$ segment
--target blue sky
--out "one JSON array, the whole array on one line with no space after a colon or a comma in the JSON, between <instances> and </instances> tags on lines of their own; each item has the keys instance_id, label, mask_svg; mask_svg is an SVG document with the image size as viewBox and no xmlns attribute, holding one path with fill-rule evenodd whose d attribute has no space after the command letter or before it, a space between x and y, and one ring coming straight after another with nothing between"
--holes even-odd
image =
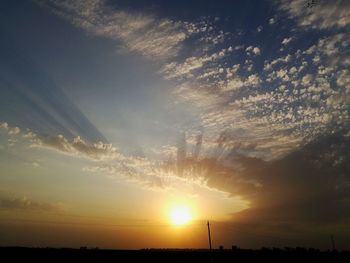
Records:
<instances>
[{"instance_id":1,"label":"blue sky","mask_svg":"<svg viewBox=\"0 0 350 263\"><path fill-rule=\"evenodd\" d=\"M308 6L309 1L131 1L39 1L2 1L0 11L0 118L1 136L0 153L2 169L6 172L2 179L4 187L0 189L4 201L13 200L14 207L26 207L20 200L32 199L33 208L40 208L42 203L62 202L70 214L77 207L85 207L72 193L65 196L66 182L61 184L55 195L48 197L43 188L51 188L63 173L74 182L82 184L81 190L84 195L92 191L97 197L99 192L85 181L84 176L95 178L93 184L108 188L111 179L116 192L125 191L118 200L127 200L122 205L130 205L130 195L137 189L143 193L134 199L146 203L146 196L157 196L158 191L172 199L179 189L199 206L214 199L212 206L219 206L213 218L230 223L245 221L262 231L253 219L257 212L263 219L268 233L282 232L282 221L316 245L315 236L325 234L319 230L312 234L305 230L320 213L315 207L326 198L333 218L326 222L319 222L339 232L349 219L348 214L340 212L349 195L348 161L350 86L350 52L349 45L350 7L347 1L316 1L314 6ZM39 172L43 178L24 188L26 166L29 174ZM266 216L281 209L286 217L276 219ZM56 171L51 183L45 179L45 169ZM95 206L105 206L106 198L97 199ZM196 219L200 220L209 215L199 211ZM248 237L245 244L255 244ZM295 211L296 219L288 211Z\"/></svg>"}]
</instances>

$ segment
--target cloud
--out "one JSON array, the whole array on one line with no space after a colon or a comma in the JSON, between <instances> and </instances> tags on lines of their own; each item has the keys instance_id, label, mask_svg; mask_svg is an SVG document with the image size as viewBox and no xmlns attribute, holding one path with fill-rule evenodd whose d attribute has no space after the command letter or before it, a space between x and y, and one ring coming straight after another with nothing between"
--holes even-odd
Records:
<instances>
[{"instance_id":1,"label":"cloud","mask_svg":"<svg viewBox=\"0 0 350 263\"><path fill-rule=\"evenodd\" d=\"M245 50L247 53L247 55L251 55L252 52L254 55L260 55L261 52L259 47L256 47L250 46L245 49Z\"/></svg>"},{"instance_id":2,"label":"cloud","mask_svg":"<svg viewBox=\"0 0 350 263\"><path fill-rule=\"evenodd\" d=\"M292 57L292 55L288 54L284 57L282 57L272 60L270 64L273 65L275 65L279 63L287 63L291 61Z\"/></svg>"},{"instance_id":3,"label":"cloud","mask_svg":"<svg viewBox=\"0 0 350 263\"><path fill-rule=\"evenodd\" d=\"M274 18L270 18L269 21L270 26L271 25L275 23L275 19Z\"/></svg>"},{"instance_id":4,"label":"cloud","mask_svg":"<svg viewBox=\"0 0 350 263\"><path fill-rule=\"evenodd\" d=\"M326 37L320 38L317 43L311 46L305 51L303 53L313 57L313 62L317 65L322 64L320 65L329 69L334 69L341 67L347 67L349 64L349 53L348 49L350 44L350 41L346 34L342 33L336 33Z\"/></svg>"},{"instance_id":5,"label":"cloud","mask_svg":"<svg viewBox=\"0 0 350 263\"><path fill-rule=\"evenodd\" d=\"M347 208L350 204L350 165L350 141L346 131L321 136L298 149L277 160L266 161L256 158L243 156L245 149L254 149L258 145L231 144L231 138L234 134L224 133L217 137L215 155L211 157L206 156L196 160L189 155L182 155L180 160L174 160L165 164L164 168L174 172L178 171L178 166L181 166L181 174L185 177L197 177L208 183L208 187L216 188L229 193L233 196L238 196L250 203L248 209L232 214L232 221L226 222L236 228L244 229L244 233L250 229L257 234L263 229L266 235L265 242L269 238L289 236L290 229L293 229L300 240L311 234L318 238L327 233L328 229L332 228L332 233L342 234L342 226L346 226L350 219L350 213ZM321 231L306 231L320 227Z\"/></svg>"},{"instance_id":6,"label":"cloud","mask_svg":"<svg viewBox=\"0 0 350 263\"><path fill-rule=\"evenodd\" d=\"M164 74L166 79L181 78L187 77L185 76L191 77L191 72L197 69L199 69L203 67L205 63L206 63L213 60L213 58L211 57L188 57L184 62L179 64L175 62L172 62L163 66L163 67L160 72Z\"/></svg>"},{"instance_id":7,"label":"cloud","mask_svg":"<svg viewBox=\"0 0 350 263\"><path fill-rule=\"evenodd\" d=\"M24 133L20 128L16 127L11 127L5 122L0 124L8 130L8 135L18 135L22 133L22 138L30 142L30 147L35 147L51 149L66 154L78 157L89 158L87 159L98 161L115 159L113 160L121 160L124 158L112 144L107 144L100 141L96 143L89 143L84 140L79 136L76 137L71 140L67 139L62 134L56 135L42 135L34 132L28 129ZM10 138L12 143L18 140L13 141L13 138ZM33 166L37 166L37 164L33 164Z\"/></svg>"},{"instance_id":8,"label":"cloud","mask_svg":"<svg viewBox=\"0 0 350 263\"><path fill-rule=\"evenodd\" d=\"M172 171L163 168L167 160L157 160L129 155L124 155L117 150L112 144L105 144L101 142L91 144L86 142L79 136L70 141L62 135L52 136L46 136L35 133L28 129L21 137L29 142L31 148L42 148L56 151L57 153L64 154L77 158L84 158L93 162L82 169L87 172L99 173L116 178L123 178L138 184L148 189L156 190L175 189L184 185L202 188L212 191L213 189L209 188L203 180L189 176L183 177L179 169ZM0 199L0 207L8 209L45 210L56 209L49 204L36 202L24 197L22 198L6 198ZM162 147L160 153L163 158L167 152L168 157L172 159L172 153L177 153L177 158L180 162L187 157L185 136L179 143L177 147L172 146ZM201 150L201 134L196 138L196 146L193 152L192 158L198 158ZM25 163L35 168L41 167L38 162ZM14 129L8 126L9 130Z\"/></svg>"},{"instance_id":9,"label":"cloud","mask_svg":"<svg viewBox=\"0 0 350 263\"><path fill-rule=\"evenodd\" d=\"M53 204L45 202L38 202L30 199L24 196L25 197L12 197L14 198L6 197L1 197L0 200L0 209L16 210L35 211L52 212L56 212L61 210L63 205L59 204Z\"/></svg>"},{"instance_id":10,"label":"cloud","mask_svg":"<svg viewBox=\"0 0 350 263\"><path fill-rule=\"evenodd\" d=\"M7 122L0 122L0 129L2 129L6 131L8 135L18 135L21 131L19 127L13 127L9 126Z\"/></svg>"},{"instance_id":11,"label":"cloud","mask_svg":"<svg viewBox=\"0 0 350 263\"><path fill-rule=\"evenodd\" d=\"M23 138L29 139L33 139L37 136L34 132L30 131L27 131L24 135L23 133Z\"/></svg>"},{"instance_id":12,"label":"cloud","mask_svg":"<svg viewBox=\"0 0 350 263\"><path fill-rule=\"evenodd\" d=\"M71 21L74 25L98 36L103 36L123 43L127 50L136 52L156 62L159 67L158 73L166 79L171 80L175 87L172 93L175 101L188 103L197 108L199 125L205 132L200 149L208 149L222 133L231 134L225 140L225 145L255 145L255 148L241 147L240 151L246 156L268 160L281 158L318 137L321 133L327 133L331 130L336 131L346 126L349 118L346 108L349 98L344 95L347 87L346 75L341 75L349 58L347 53L348 41L345 33L329 34L321 37L304 50L299 49L292 53L264 60L264 72L254 71L259 68L259 63L255 63L262 49L254 44L250 45L226 43L225 40L232 38L232 34L219 29L214 24L207 21L192 23L167 19L158 19L152 15L116 9L101 1L53 2L47 5L55 12ZM78 137L70 141L64 138L41 138L43 145L71 154L79 155L96 160L107 158L108 153L96 153L96 147L92 144L87 144ZM310 11L302 11L297 16L294 11L298 5L293 3L287 8L287 2L281 0L278 5L304 29L302 22ZM244 49L249 57L245 62L232 59L235 52ZM292 35L281 40L284 47L296 38ZM123 163L125 169L134 166L130 160L129 164ZM269 23L274 24L276 18L270 18ZM189 133L198 133L197 127ZM188 45L187 40L191 40L191 46ZM180 51L185 50L186 56ZM339 87L333 87L335 82Z\"/></svg>"},{"instance_id":13,"label":"cloud","mask_svg":"<svg viewBox=\"0 0 350 263\"><path fill-rule=\"evenodd\" d=\"M181 143L177 145L181 153L175 160L170 160L162 164L159 168L186 178L198 177L207 182L208 186L229 192L234 196L240 196L249 201L251 205L248 210L255 211L262 209L262 213L274 211L284 207L283 211L279 213L281 217L289 218L289 208L298 213L293 216L298 218L298 223L315 223L334 222L334 220L343 220L350 219L350 213L343 213L343 208L347 205L350 194L350 178L348 173L350 169L349 163L350 155L350 140L343 131L333 134L323 135L280 159L268 161L264 161L258 158L246 157L241 153L248 149L255 149L258 145L250 144L232 143L231 138L235 134L223 133L216 139L215 155L209 157L202 154L202 158L193 158L187 151L183 151L184 147L189 149L186 138L182 135ZM327 200L327 208L337 213L321 219L322 210L313 208L319 207L319 203ZM206 141L200 136L201 145ZM337 218L337 214L343 215Z\"/></svg>"},{"instance_id":14,"label":"cloud","mask_svg":"<svg viewBox=\"0 0 350 263\"><path fill-rule=\"evenodd\" d=\"M307 229L320 228L320 229L331 228L338 234L342 234L342 225L346 225L350 219L350 214L346 208L349 204L350 193L348 172L350 167L347 163L349 156L349 141L340 134L323 137L307 145L303 148L287 156L280 160L269 163L261 163L256 160L252 160L242 173L242 177L256 179L263 187L250 190L251 207L245 211L233 215L233 222L240 224L244 223L258 229L262 225L267 232L281 231L282 236L287 234L289 226L299 232L299 238L301 239L309 234ZM323 230L313 232L314 235L325 235Z\"/></svg>"},{"instance_id":15,"label":"cloud","mask_svg":"<svg viewBox=\"0 0 350 263\"><path fill-rule=\"evenodd\" d=\"M287 45L294 39L291 37L287 38L284 38L282 42L280 43L283 45Z\"/></svg>"},{"instance_id":16,"label":"cloud","mask_svg":"<svg viewBox=\"0 0 350 263\"><path fill-rule=\"evenodd\" d=\"M0 129L8 130L8 123L4 122L0 122Z\"/></svg>"},{"instance_id":17,"label":"cloud","mask_svg":"<svg viewBox=\"0 0 350 263\"><path fill-rule=\"evenodd\" d=\"M340 29L348 27L350 24L350 4L347 0L342 0L334 2L324 1L318 1L312 8L308 8L306 1L302 0L297 0L291 2L287 0L279 0L278 3L280 9L287 12L288 16L293 19L295 19L300 27L307 29L311 28L320 30L335 29Z\"/></svg>"},{"instance_id":18,"label":"cloud","mask_svg":"<svg viewBox=\"0 0 350 263\"><path fill-rule=\"evenodd\" d=\"M233 49L230 45L230 47L222 49L216 52L207 52L199 56L192 56L188 57L181 63L173 61L162 66L159 72L163 75L165 79L176 79L179 81L194 78L198 79L202 79L207 77L211 77L218 74L223 73L224 68L217 68L220 61L225 60L232 51L233 53Z\"/></svg>"},{"instance_id":19,"label":"cloud","mask_svg":"<svg viewBox=\"0 0 350 263\"><path fill-rule=\"evenodd\" d=\"M306 86L310 85L313 78L313 75L311 74L305 74L307 75L303 76L302 81L302 83L305 87Z\"/></svg>"},{"instance_id":20,"label":"cloud","mask_svg":"<svg viewBox=\"0 0 350 263\"><path fill-rule=\"evenodd\" d=\"M245 83L244 84L244 80L243 82L242 79L238 77L235 77L231 79L227 82L227 85L223 87L223 90L226 91L232 91L237 90L243 87Z\"/></svg>"},{"instance_id":21,"label":"cloud","mask_svg":"<svg viewBox=\"0 0 350 263\"><path fill-rule=\"evenodd\" d=\"M254 47L252 51L255 55L260 55L261 51L260 53L260 48L256 47Z\"/></svg>"},{"instance_id":22,"label":"cloud","mask_svg":"<svg viewBox=\"0 0 350 263\"><path fill-rule=\"evenodd\" d=\"M199 133L191 142L184 133L179 137L177 145L177 156L168 158L162 161L154 161L144 158L128 157L120 161L113 159L108 163L106 158L92 158L97 148L105 152L106 146L88 145L79 138L69 141L61 136L45 142L47 146L64 153L68 152L74 156L85 156L99 161L83 169L88 172L101 173L114 177L122 176L149 189L155 190L200 187L211 191L215 190L230 193L232 197L240 197L243 202L249 203L249 207L243 211L232 214L232 226L241 226L243 230L249 227L259 234L259 228L264 227L269 236L277 229L284 235L290 230L278 226L282 224L292 227L301 232L306 228L313 226L325 227L330 226L334 227L336 233L340 230L336 227L350 219L350 214L347 209L350 192L350 180L349 176L350 168L350 137L345 133L340 132L322 136L280 158L267 161L260 158L247 156L248 153L258 150L261 145L252 141L243 141L241 136L250 136L245 131L236 127L234 131L227 130L214 139L212 145L208 147L208 138ZM58 206L47 203L41 203L24 198L0 198L0 206L4 209L20 209L34 211L54 211ZM277 99L266 92L266 95L255 96L242 101L243 105L250 108L252 104ZM278 137L273 135L273 141L285 139L285 136ZM314 112L310 112L310 117L315 118ZM38 135L29 137L38 140ZM318 209L321 202L323 209ZM270 144L269 148L274 146Z\"/></svg>"},{"instance_id":23,"label":"cloud","mask_svg":"<svg viewBox=\"0 0 350 263\"><path fill-rule=\"evenodd\" d=\"M76 137L71 141L67 140L63 135L51 136L44 136L36 135L32 140L32 147L41 147L56 150L63 153L79 157L87 158L92 160L96 160L119 159L123 156L119 154L116 148L111 145L113 144L106 144L101 142L90 144L81 139L80 136Z\"/></svg>"},{"instance_id":24,"label":"cloud","mask_svg":"<svg viewBox=\"0 0 350 263\"><path fill-rule=\"evenodd\" d=\"M165 59L176 56L180 49L183 42L191 33L195 33L196 25L189 23L176 22L169 19L157 19L151 15L134 12L128 12L121 10L117 10L110 6L104 1L100 0L84 1L53 1L42 2L42 5L47 7L57 14L68 20L74 25L98 36L102 36L117 40L121 40L128 50L137 52L150 59Z\"/></svg>"},{"instance_id":25,"label":"cloud","mask_svg":"<svg viewBox=\"0 0 350 263\"><path fill-rule=\"evenodd\" d=\"M257 74L253 74L249 76L248 77L245 82L245 85L248 86L257 86L259 85L261 81Z\"/></svg>"},{"instance_id":26,"label":"cloud","mask_svg":"<svg viewBox=\"0 0 350 263\"><path fill-rule=\"evenodd\" d=\"M14 128L10 128L8 131L8 134L11 135L16 135L20 133L20 128L18 127L12 127Z\"/></svg>"},{"instance_id":27,"label":"cloud","mask_svg":"<svg viewBox=\"0 0 350 263\"><path fill-rule=\"evenodd\" d=\"M349 70L343 70L338 73L336 81L337 85L338 85L345 88L348 94L349 92L350 94L350 74Z\"/></svg>"},{"instance_id":28,"label":"cloud","mask_svg":"<svg viewBox=\"0 0 350 263\"><path fill-rule=\"evenodd\" d=\"M318 51L323 54L328 56L335 55L340 53L341 49L345 48L349 45L349 41L347 38L346 34L335 34L328 37L323 38L318 41L317 47L317 51Z\"/></svg>"},{"instance_id":29,"label":"cloud","mask_svg":"<svg viewBox=\"0 0 350 263\"><path fill-rule=\"evenodd\" d=\"M183 185L186 180L178 178L177 174L170 175L162 171L159 167L159 161L139 157L123 155L111 144L106 144L101 142L95 143L88 143L78 136L71 140L69 140L62 135L52 136L41 135L28 130L23 134L22 138L28 141L30 148L40 148L52 150L58 153L68 155L77 158L84 158L92 161L92 164L84 168L84 171L96 173L102 173L109 176L124 178L139 184L147 188L160 190L168 188L174 184L178 184L180 179ZM15 198L11 199L7 198L0 200L0 207L7 208L25 209L32 210L36 209L39 210L51 209L50 204L34 202L24 197L22 198ZM40 167L40 164L36 162L26 163L35 168ZM206 186L200 182L191 182L199 186ZM200 141L197 147L197 154L199 154L200 148ZM8 127L9 131L13 128ZM164 147L163 150L170 147Z\"/></svg>"}]
</instances>

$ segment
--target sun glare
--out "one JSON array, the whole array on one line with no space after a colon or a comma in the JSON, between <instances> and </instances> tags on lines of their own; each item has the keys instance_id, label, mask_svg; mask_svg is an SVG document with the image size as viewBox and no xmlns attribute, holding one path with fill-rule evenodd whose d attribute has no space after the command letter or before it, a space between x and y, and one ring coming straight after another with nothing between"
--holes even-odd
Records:
<instances>
[{"instance_id":1,"label":"sun glare","mask_svg":"<svg viewBox=\"0 0 350 263\"><path fill-rule=\"evenodd\" d=\"M171 222L175 225L182 225L186 224L190 221L191 217L189 209L186 207L174 207L173 209L172 207L170 214Z\"/></svg>"}]
</instances>

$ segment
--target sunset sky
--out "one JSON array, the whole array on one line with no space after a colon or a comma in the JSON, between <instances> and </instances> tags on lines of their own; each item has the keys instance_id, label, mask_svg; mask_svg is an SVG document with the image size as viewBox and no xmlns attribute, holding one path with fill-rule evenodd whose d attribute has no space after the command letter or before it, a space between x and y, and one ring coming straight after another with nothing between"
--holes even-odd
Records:
<instances>
[{"instance_id":1,"label":"sunset sky","mask_svg":"<svg viewBox=\"0 0 350 263\"><path fill-rule=\"evenodd\" d=\"M206 221L211 221L213 246L259 248L263 246L331 248L331 234L340 250L350 248L350 1L294 0L239 1L109 0L66 1L52 0L14 1L7 0L0 2L0 246L87 247L117 248L178 247L204 248L208 247Z\"/></svg>"}]
</instances>

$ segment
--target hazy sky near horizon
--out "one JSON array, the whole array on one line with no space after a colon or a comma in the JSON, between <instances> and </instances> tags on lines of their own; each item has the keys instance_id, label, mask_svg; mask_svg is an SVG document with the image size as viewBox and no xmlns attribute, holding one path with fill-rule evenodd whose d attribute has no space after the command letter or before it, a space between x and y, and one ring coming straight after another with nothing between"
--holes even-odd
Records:
<instances>
[{"instance_id":1,"label":"hazy sky near horizon","mask_svg":"<svg viewBox=\"0 0 350 263\"><path fill-rule=\"evenodd\" d=\"M102 0L74 1L1 1L0 9L0 245L57 246L94 246L115 248L168 247L207 247L205 220L213 221L213 239L215 245L252 247L269 246L312 246L326 248L330 246L330 234L335 235L339 248L350 248L350 133L349 129L350 89L350 3L346 1L283 1L148 1ZM191 224L180 227L172 225L169 219L171 208L185 205L191 212Z\"/></svg>"}]
</instances>

